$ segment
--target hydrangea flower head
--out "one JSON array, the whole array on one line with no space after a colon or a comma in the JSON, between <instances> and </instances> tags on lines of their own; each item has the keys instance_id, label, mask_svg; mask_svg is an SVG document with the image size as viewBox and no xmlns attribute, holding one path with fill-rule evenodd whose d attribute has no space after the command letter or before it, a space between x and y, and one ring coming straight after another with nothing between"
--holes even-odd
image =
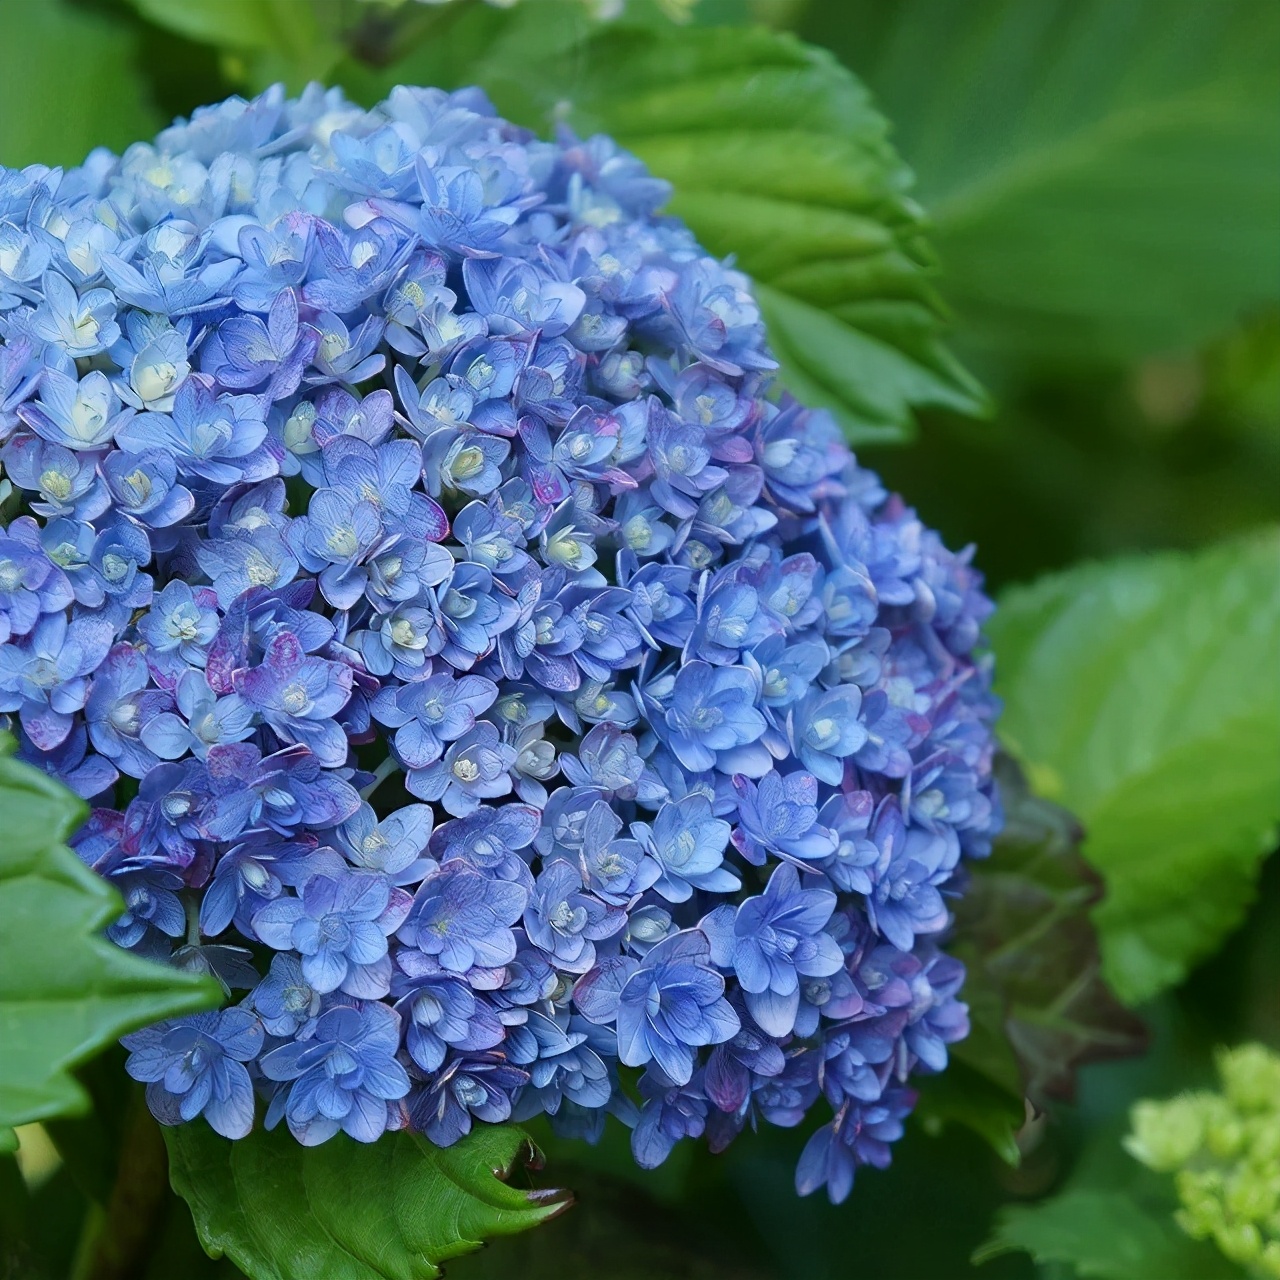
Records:
<instances>
[{"instance_id":1,"label":"hydrangea flower head","mask_svg":"<svg viewBox=\"0 0 1280 1280\"><path fill-rule=\"evenodd\" d=\"M781 392L749 281L659 211L669 190L608 138L542 140L497 118L481 92L400 88L369 112L316 87L231 100L86 168L0 175L29 193L0 222L0 458L19 508L0 533L0 708L24 757L97 805L75 845L85 862L117 885L128 908L108 932L120 946L212 970L230 994L228 1008L131 1034L129 1066L165 1124L204 1118L226 1137L283 1121L303 1144L411 1127L445 1145L480 1124L547 1113L563 1132L597 1138L607 1113L632 1127L636 1160L652 1167L687 1137L721 1147L758 1122L797 1125L811 1108L831 1107L800 1162L799 1188L846 1195L858 1164L883 1164L911 1106L911 1074L939 1070L966 1027L961 967L940 951L961 860L985 855L1001 818L991 776L993 700L979 637L990 608L968 554L954 554L852 457L832 419ZM64 254L44 228L73 224L91 251Z\"/></svg>"}]
</instances>

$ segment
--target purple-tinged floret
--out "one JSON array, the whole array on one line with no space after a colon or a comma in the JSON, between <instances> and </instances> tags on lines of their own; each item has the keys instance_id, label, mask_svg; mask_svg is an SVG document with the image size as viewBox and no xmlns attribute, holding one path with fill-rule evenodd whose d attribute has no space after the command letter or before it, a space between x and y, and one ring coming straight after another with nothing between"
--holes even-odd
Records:
<instances>
[{"instance_id":1,"label":"purple-tinged floret","mask_svg":"<svg viewBox=\"0 0 1280 1280\"><path fill-rule=\"evenodd\" d=\"M735 777L733 785L738 797L739 826L733 833L733 844L748 861L758 866L763 865L768 853L804 866L828 857L836 846L836 838L831 831L820 824L817 807L818 781L810 774L800 772L784 775L771 771L756 785L743 776Z\"/></svg>"},{"instance_id":2,"label":"purple-tinged floret","mask_svg":"<svg viewBox=\"0 0 1280 1280\"><path fill-rule=\"evenodd\" d=\"M699 926L710 939L712 959L719 967L736 972L748 1011L764 1031L779 1038L793 1031L800 1002L801 977L828 977L844 967L844 956L835 938L824 930L836 906L836 895L824 887L803 888L796 867L784 863L773 872L763 894L746 899L737 909L727 905L716 908Z\"/></svg>"},{"instance_id":3,"label":"purple-tinged floret","mask_svg":"<svg viewBox=\"0 0 1280 1280\"><path fill-rule=\"evenodd\" d=\"M426 879L417 894L399 935L402 942L438 959L444 969L464 975L474 966L491 968L509 963L516 954L516 939L511 927L520 917L528 900L528 891L519 884L489 877L460 863L449 863Z\"/></svg>"},{"instance_id":4,"label":"purple-tinged floret","mask_svg":"<svg viewBox=\"0 0 1280 1280\"><path fill-rule=\"evenodd\" d=\"M402 973L393 983L393 993L397 998L397 1007L406 1028L406 1048L412 1061L424 1072L433 1072L440 1067L450 1049L465 1052L489 1049L501 1044L506 1034L504 1026L493 1004L460 977L445 970L432 958L419 951L405 950L398 956Z\"/></svg>"},{"instance_id":5,"label":"purple-tinged floret","mask_svg":"<svg viewBox=\"0 0 1280 1280\"><path fill-rule=\"evenodd\" d=\"M567 861L556 860L548 863L536 880L523 915L523 923L527 937L565 972L584 972L594 965L596 952L593 944L615 935L625 926L625 912L589 894L579 869Z\"/></svg>"},{"instance_id":6,"label":"purple-tinged floret","mask_svg":"<svg viewBox=\"0 0 1280 1280\"><path fill-rule=\"evenodd\" d=\"M283 951L273 956L267 976L255 987L251 997L251 1004L269 1034L283 1038L293 1038L305 1029L310 1030L323 1009L323 997L306 981L299 956Z\"/></svg>"},{"instance_id":7,"label":"purple-tinged floret","mask_svg":"<svg viewBox=\"0 0 1280 1280\"><path fill-rule=\"evenodd\" d=\"M526 1119L541 1112L555 1117L564 1105L597 1111L609 1103L613 1090L609 1070L604 1060L590 1042L593 1027L562 1012L552 1016L531 1009L521 1029L520 1041L513 1055L514 1060L529 1072L529 1083L521 1092L512 1111L514 1120Z\"/></svg>"},{"instance_id":8,"label":"purple-tinged floret","mask_svg":"<svg viewBox=\"0 0 1280 1280\"><path fill-rule=\"evenodd\" d=\"M709 940L697 929L672 934L638 961L622 956L592 970L579 981L574 993L575 1004L588 1020L595 1023L617 1020L619 1060L627 1066L642 1066L653 1061L674 1084L687 1084L693 1075L696 1048L725 1041L738 1032L739 1018L724 998L725 980L712 966Z\"/></svg>"},{"instance_id":9,"label":"purple-tinged floret","mask_svg":"<svg viewBox=\"0 0 1280 1280\"><path fill-rule=\"evenodd\" d=\"M714 816L709 802L702 795L694 795L662 805L652 825L633 823L632 831L657 865L661 874L654 883L655 891L670 902L687 902L695 889L721 893L735 891L741 884L739 877L722 863L730 835L730 824Z\"/></svg>"},{"instance_id":10,"label":"purple-tinged floret","mask_svg":"<svg viewBox=\"0 0 1280 1280\"><path fill-rule=\"evenodd\" d=\"M254 1117L254 1093L246 1064L255 1060L264 1043L263 1027L253 1012L240 1005L210 1013L201 1013L148 1027L124 1037L122 1043L131 1051L125 1067L132 1078L146 1083L148 1104L161 1123L172 1125L188 1122L203 1114L214 1131L227 1138L242 1138L250 1132Z\"/></svg>"},{"instance_id":11,"label":"purple-tinged floret","mask_svg":"<svg viewBox=\"0 0 1280 1280\"><path fill-rule=\"evenodd\" d=\"M49 557L39 542L39 531L32 520L24 517L12 523L7 533L0 533L0 633L6 641L15 636L21 637L30 633L42 617L64 611L75 600L71 584L65 574Z\"/></svg>"},{"instance_id":12,"label":"purple-tinged floret","mask_svg":"<svg viewBox=\"0 0 1280 1280\"><path fill-rule=\"evenodd\" d=\"M885 1169L891 1160L890 1145L903 1135L903 1121L914 1105L916 1096L911 1089L891 1086L880 1100L867 1104L847 1103L837 1114L836 1118L815 1132L802 1152L796 1175L796 1191L805 1196L825 1185L832 1203L842 1203L852 1189L856 1169L863 1164Z\"/></svg>"},{"instance_id":13,"label":"purple-tinged floret","mask_svg":"<svg viewBox=\"0 0 1280 1280\"><path fill-rule=\"evenodd\" d=\"M305 655L295 636L282 631L273 638L260 664L237 673L234 683L236 692L277 734L283 742L308 746L325 767L341 766L347 758L346 736L332 718L348 702L354 674L348 665Z\"/></svg>"},{"instance_id":14,"label":"purple-tinged floret","mask_svg":"<svg viewBox=\"0 0 1280 1280\"><path fill-rule=\"evenodd\" d=\"M240 481L258 481L277 473L278 463L264 446L267 434L261 401L250 395L217 395L205 381L193 376L178 390L170 413L142 413L116 430L118 445L136 454L158 449L175 459L179 474L194 476L224 487Z\"/></svg>"},{"instance_id":15,"label":"purple-tinged floret","mask_svg":"<svg viewBox=\"0 0 1280 1280\"><path fill-rule=\"evenodd\" d=\"M516 762L517 750L500 739L499 731L491 722L482 720L477 722L446 749L441 759L421 769L410 768L406 778L406 785L410 792L424 800L438 802L454 817L464 817L478 809L482 801L508 795L514 787L509 772Z\"/></svg>"},{"instance_id":16,"label":"purple-tinged floret","mask_svg":"<svg viewBox=\"0 0 1280 1280\"><path fill-rule=\"evenodd\" d=\"M880 853L872 874L873 888L867 899L867 911L872 923L890 942L906 952L912 948L916 934L933 934L946 926L949 916L938 886L949 877L960 855L953 832L935 834L905 825L896 797L887 797L878 809L870 837Z\"/></svg>"},{"instance_id":17,"label":"purple-tinged floret","mask_svg":"<svg viewBox=\"0 0 1280 1280\"><path fill-rule=\"evenodd\" d=\"M304 978L322 995L338 990L360 998L377 999L389 993L391 972L387 937L401 925L411 905L407 894L392 887L387 877L375 872L349 871L338 875L318 874L306 879L299 896L281 896L261 908L252 917L252 931L261 941L277 950L292 950L301 955Z\"/></svg>"},{"instance_id":18,"label":"purple-tinged floret","mask_svg":"<svg viewBox=\"0 0 1280 1280\"><path fill-rule=\"evenodd\" d=\"M670 682L669 700L654 727L685 768L699 772L717 768L724 772L760 776L769 768L769 754L758 744L767 723L757 705L758 680L746 667L714 667L699 660L684 665ZM650 698L660 696L653 685L647 691Z\"/></svg>"},{"instance_id":19,"label":"purple-tinged floret","mask_svg":"<svg viewBox=\"0 0 1280 1280\"><path fill-rule=\"evenodd\" d=\"M708 1108L708 1099L704 1081L696 1077L679 1085L666 1078L660 1070L650 1069L641 1077L638 1088L644 1100L631 1139L632 1152L640 1168L653 1169L663 1163L677 1142L685 1137L701 1137L705 1127Z\"/></svg>"},{"instance_id":20,"label":"purple-tinged floret","mask_svg":"<svg viewBox=\"0 0 1280 1280\"><path fill-rule=\"evenodd\" d=\"M259 1061L263 1076L280 1083L267 1114L266 1125L272 1129L283 1117L297 1140L307 1146L318 1145L341 1131L360 1142L373 1142L389 1128L395 1128L392 1104L405 1097L410 1087L409 1077L395 1056L400 1042L400 1019L392 1008L375 1001L357 1001L332 1005L307 1027L311 1034L271 1050Z\"/></svg>"},{"instance_id":21,"label":"purple-tinged floret","mask_svg":"<svg viewBox=\"0 0 1280 1280\"><path fill-rule=\"evenodd\" d=\"M17 711L28 737L40 750L52 750L63 742L75 724L73 716L85 706L89 689L87 678L103 663L111 644L113 630L109 621L100 615L82 615L69 622L62 612L44 616L25 640L0 646L0 710Z\"/></svg>"},{"instance_id":22,"label":"purple-tinged floret","mask_svg":"<svg viewBox=\"0 0 1280 1280\"><path fill-rule=\"evenodd\" d=\"M494 1124L507 1120L511 1116L513 1095L530 1080L528 1072L510 1064L499 1054L477 1054L456 1057L425 1084L415 1088L408 1101L409 1120L438 1146L450 1146L471 1131L474 1118Z\"/></svg>"},{"instance_id":23,"label":"purple-tinged floret","mask_svg":"<svg viewBox=\"0 0 1280 1280\"><path fill-rule=\"evenodd\" d=\"M151 686L151 675L143 655L130 644L114 646L95 673L85 708L85 717L92 746L126 775L141 779L161 758L146 743L143 734L149 724L173 705L171 695Z\"/></svg>"}]
</instances>

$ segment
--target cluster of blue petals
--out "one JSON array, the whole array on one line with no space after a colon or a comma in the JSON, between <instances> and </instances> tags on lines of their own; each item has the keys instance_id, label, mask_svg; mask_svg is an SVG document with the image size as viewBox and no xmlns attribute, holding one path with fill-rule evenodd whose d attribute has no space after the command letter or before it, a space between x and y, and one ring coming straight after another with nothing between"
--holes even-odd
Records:
<instances>
[{"instance_id":1,"label":"cluster of blue petals","mask_svg":"<svg viewBox=\"0 0 1280 1280\"><path fill-rule=\"evenodd\" d=\"M449 1145L479 1122L548 1115L558 1130L594 1140L610 1112L631 1128L636 1160L655 1167L681 1138L705 1136L717 1151L758 1122L794 1127L824 1097L831 1113L806 1146L796 1182L844 1198L859 1164L883 1165L913 1101L912 1073L940 1071L967 1026L960 965L937 947L965 857L983 857L1000 820L991 777L993 700L979 629L989 610L978 573L855 461L830 417L780 397L749 282L658 211L669 190L605 137L543 142L497 118L481 93L400 88L372 112L313 86L299 98L230 99L117 156L96 151L79 170L0 170L0 447L10 519L0 530L0 700L26 759L97 804L74 846L127 903L109 934L120 946L219 978L229 1005L129 1035L129 1067L164 1123L204 1119L228 1138L284 1122L302 1144L410 1127Z\"/></svg>"}]
</instances>

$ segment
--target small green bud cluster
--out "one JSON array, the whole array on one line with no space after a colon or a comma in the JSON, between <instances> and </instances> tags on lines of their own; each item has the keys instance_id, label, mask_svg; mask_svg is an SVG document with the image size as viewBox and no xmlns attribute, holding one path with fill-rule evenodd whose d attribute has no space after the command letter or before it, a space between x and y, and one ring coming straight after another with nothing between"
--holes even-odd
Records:
<instances>
[{"instance_id":1,"label":"small green bud cluster","mask_svg":"<svg viewBox=\"0 0 1280 1280\"><path fill-rule=\"evenodd\" d=\"M1217 1063L1223 1091L1189 1093L1164 1101L1141 1100L1131 1112L1132 1133L1124 1140L1127 1151L1153 1170L1173 1173L1181 1206L1175 1219L1195 1239L1213 1240L1224 1255L1258 1277L1280 1280L1280 1056L1259 1045L1248 1045L1219 1053Z\"/></svg>"}]
</instances>

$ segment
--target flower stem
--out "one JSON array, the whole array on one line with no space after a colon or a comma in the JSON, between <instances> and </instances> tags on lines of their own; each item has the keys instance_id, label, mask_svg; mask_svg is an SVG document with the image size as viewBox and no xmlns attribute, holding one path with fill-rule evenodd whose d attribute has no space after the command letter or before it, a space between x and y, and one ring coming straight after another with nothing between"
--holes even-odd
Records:
<instances>
[{"instance_id":1,"label":"flower stem","mask_svg":"<svg viewBox=\"0 0 1280 1280\"><path fill-rule=\"evenodd\" d=\"M393 773L399 770L398 762L390 755L375 769L373 780L359 792L362 799L368 800L372 793Z\"/></svg>"},{"instance_id":2,"label":"flower stem","mask_svg":"<svg viewBox=\"0 0 1280 1280\"><path fill-rule=\"evenodd\" d=\"M147 1109L140 1089L131 1095L114 1186L106 1208L93 1204L87 1213L71 1274L71 1280L125 1280L143 1273L148 1253L156 1243L168 1193L167 1153L161 1131Z\"/></svg>"}]
</instances>

